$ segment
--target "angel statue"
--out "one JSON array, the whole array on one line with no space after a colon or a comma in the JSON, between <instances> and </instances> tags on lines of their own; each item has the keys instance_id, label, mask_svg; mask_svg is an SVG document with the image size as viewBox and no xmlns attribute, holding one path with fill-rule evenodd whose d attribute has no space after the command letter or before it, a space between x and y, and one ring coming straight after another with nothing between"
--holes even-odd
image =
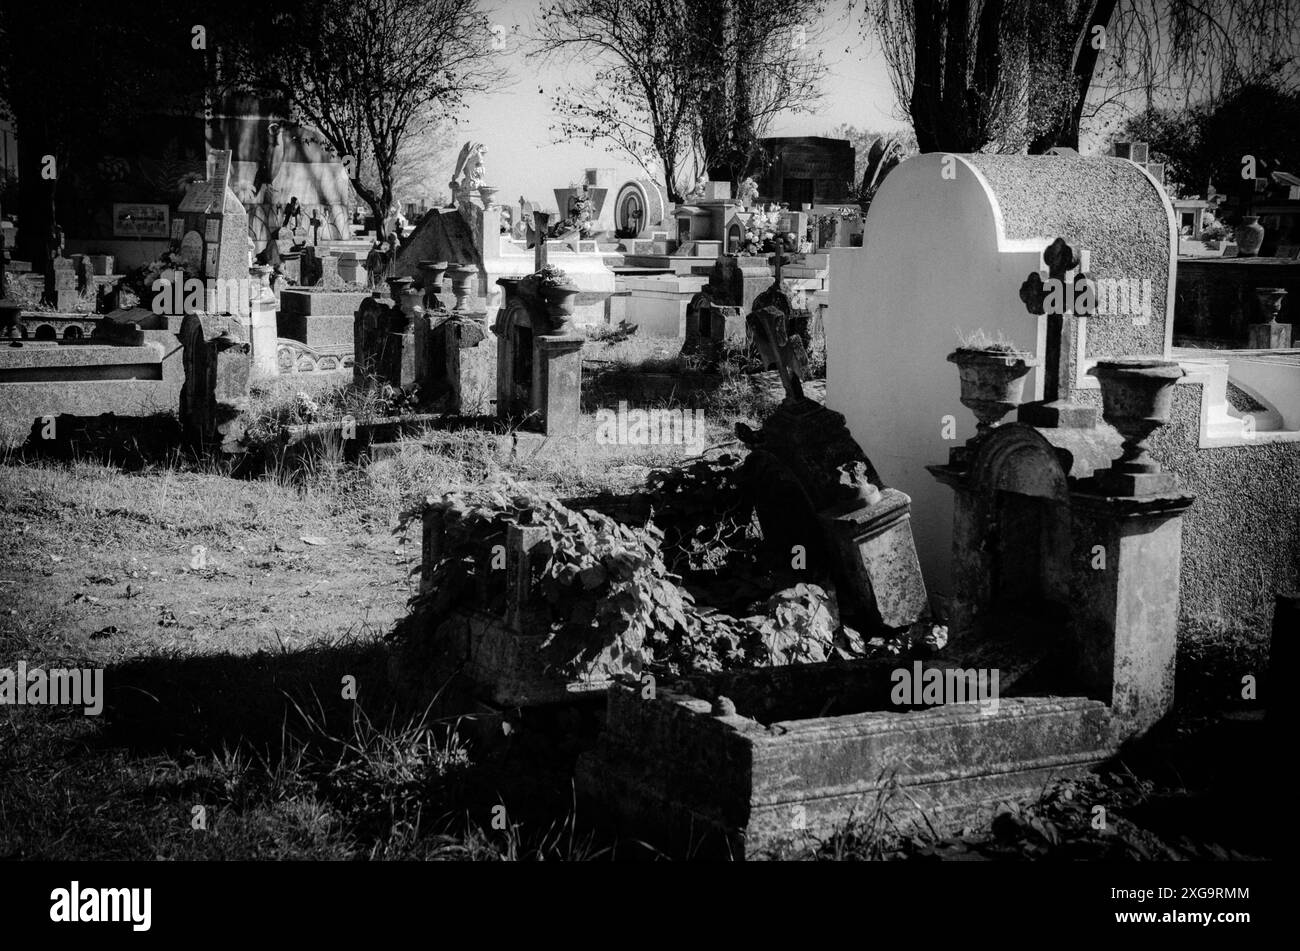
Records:
<instances>
[{"instance_id":1,"label":"angel statue","mask_svg":"<svg viewBox=\"0 0 1300 951\"><path fill-rule=\"evenodd\" d=\"M454 201L468 194L485 183L483 160L487 148L480 143L467 142L460 151L449 187Z\"/></svg>"}]
</instances>

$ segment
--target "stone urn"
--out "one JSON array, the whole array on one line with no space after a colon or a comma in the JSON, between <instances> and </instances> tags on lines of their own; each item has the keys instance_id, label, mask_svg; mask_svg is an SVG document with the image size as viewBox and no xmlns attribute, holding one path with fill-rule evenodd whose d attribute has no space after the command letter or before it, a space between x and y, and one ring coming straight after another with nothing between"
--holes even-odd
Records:
<instances>
[{"instance_id":1,"label":"stone urn","mask_svg":"<svg viewBox=\"0 0 1300 951\"><path fill-rule=\"evenodd\" d=\"M1120 433L1124 440L1122 456L1110 467L1113 473L1138 474L1160 473L1160 465L1150 458L1148 443L1150 435L1170 418L1173 386L1185 373L1177 362L1156 358L1130 357L1100 361L1087 372L1100 380L1103 405L1103 418Z\"/></svg>"},{"instance_id":2,"label":"stone urn","mask_svg":"<svg viewBox=\"0 0 1300 951\"><path fill-rule=\"evenodd\" d=\"M424 305L429 308L438 308L442 306L440 296L442 292L444 278L449 266L447 261L440 261L422 260L418 264L422 277L422 284L424 292Z\"/></svg>"},{"instance_id":3,"label":"stone urn","mask_svg":"<svg viewBox=\"0 0 1300 951\"><path fill-rule=\"evenodd\" d=\"M1248 215L1242 217L1242 224L1236 229L1235 238L1238 249L1238 256L1244 257L1257 255L1263 242L1265 230L1259 223L1258 216Z\"/></svg>"},{"instance_id":4,"label":"stone urn","mask_svg":"<svg viewBox=\"0 0 1300 951\"><path fill-rule=\"evenodd\" d=\"M1270 324L1277 324L1283 300L1288 294L1287 289L1278 287L1261 287L1254 290L1260 305L1262 315Z\"/></svg>"},{"instance_id":5,"label":"stone urn","mask_svg":"<svg viewBox=\"0 0 1300 951\"><path fill-rule=\"evenodd\" d=\"M572 315L580 289L569 281L562 283L540 283L538 291L546 306L547 312L555 328L555 333L568 333L572 331Z\"/></svg>"},{"instance_id":6,"label":"stone urn","mask_svg":"<svg viewBox=\"0 0 1300 951\"><path fill-rule=\"evenodd\" d=\"M255 265L249 268L250 279L252 294L250 300L264 300L268 294L274 296L270 284L270 277L274 269L268 265Z\"/></svg>"},{"instance_id":7,"label":"stone urn","mask_svg":"<svg viewBox=\"0 0 1300 951\"><path fill-rule=\"evenodd\" d=\"M971 410L978 420L976 438L984 436L1008 413L1022 403L1025 377L1038 361L1025 352L1008 349L979 349L962 347L948 355L947 360L958 366L961 391L960 402Z\"/></svg>"},{"instance_id":8,"label":"stone urn","mask_svg":"<svg viewBox=\"0 0 1300 951\"><path fill-rule=\"evenodd\" d=\"M1283 299L1288 293L1287 289L1276 287L1262 287L1255 290L1264 322L1249 324L1248 348L1253 349L1289 349L1292 345L1292 325L1278 322Z\"/></svg>"},{"instance_id":9,"label":"stone urn","mask_svg":"<svg viewBox=\"0 0 1300 951\"><path fill-rule=\"evenodd\" d=\"M500 189L496 187L484 186L479 186L478 193L485 209L491 207L494 202L494 196Z\"/></svg>"},{"instance_id":10,"label":"stone urn","mask_svg":"<svg viewBox=\"0 0 1300 951\"><path fill-rule=\"evenodd\" d=\"M458 264L447 270L451 277L453 292L456 299L453 311L457 313L465 313L472 312L468 301L474 294L478 277L478 268L471 264Z\"/></svg>"}]
</instances>

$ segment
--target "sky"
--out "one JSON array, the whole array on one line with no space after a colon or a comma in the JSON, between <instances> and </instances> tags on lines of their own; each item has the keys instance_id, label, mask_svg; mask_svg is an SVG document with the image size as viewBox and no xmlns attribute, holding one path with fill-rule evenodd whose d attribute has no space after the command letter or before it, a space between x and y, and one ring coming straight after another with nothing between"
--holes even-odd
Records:
<instances>
[{"instance_id":1,"label":"sky","mask_svg":"<svg viewBox=\"0 0 1300 951\"><path fill-rule=\"evenodd\" d=\"M505 51L513 77L509 86L489 94L472 96L450 134L447 179L456 154L466 141L481 142L487 149L484 165L488 184L501 189L497 201L515 204L521 196L554 207L553 191L579 179L586 168L613 168L617 185L628 179L647 176L630 158L587 144L557 142L550 126L558 120L552 108L553 93L568 83L581 83L583 64L539 62L537 57L525 57L513 29L527 35L544 3L540 0L498 0L493 19L504 26ZM831 0L819 42L809 44L822 51L828 70L823 86L824 96L812 115L777 116L770 128L769 135L822 135L841 123L880 130L905 129L907 124L898 118L896 103L883 59L872 41L862 38L860 6L850 14L847 0Z\"/></svg>"}]
</instances>

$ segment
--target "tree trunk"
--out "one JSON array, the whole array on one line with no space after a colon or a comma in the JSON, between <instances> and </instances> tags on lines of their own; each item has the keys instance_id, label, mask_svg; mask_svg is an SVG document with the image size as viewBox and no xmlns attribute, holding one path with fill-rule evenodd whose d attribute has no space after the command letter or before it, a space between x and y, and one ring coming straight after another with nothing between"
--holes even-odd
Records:
<instances>
[{"instance_id":1,"label":"tree trunk","mask_svg":"<svg viewBox=\"0 0 1300 951\"><path fill-rule=\"evenodd\" d=\"M1056 146L1078 149L1081 119L1095 71L1100 52L1093 44L1093 31L1098 25L1107 30L1118 0L1097 0L1082 32L1081 40L1075 55L1073 70L1077 91L1077 98L1071 109L1054 128L1039 135L1029 145L1029 154L1041 154Z\"/></svg>"},{"instance_id":2,"label":"tree trunk","mask_svg":"<svg viewBox=\"0 0 1300 951\"><path fill-rule=\"evenodd\" d=\"M351 183L356 194L369 208L378 223L378 228L382 229L382 223L388 207L382 204L382 196L377 195L361 183L359 179L352 179Z\"/></svg>"},{"instance_id":3,"label":"tree trunk","mask_svg":"<svg viewBox=\"0 0 1300 951\"><path fill-rule=\"evenodd\" d=\"M677 186L676 179L677 171L675 157L665 149L660 149L660 158L664 168L665 186L669 201L673 203L680 204L684 199Z\"/></svg>"},{"instance_id":4,"label":"tree trunk","mask_svg":"<svg viewBox=\"0 0 1300 951\"><path fill-rule=\"evenodd\" d=\"M56 154L57 150L47 141L39 103L21 95L13 105L19 152L19 182L17 211L18 219L18 236L13 253L18 259L30 261L36 273L45 273L46 244L53 221L57 180L49 181L42 177L45 154ZM63 171L62 162L56 162L56 174Z\"/></svg>"}]
</instances>

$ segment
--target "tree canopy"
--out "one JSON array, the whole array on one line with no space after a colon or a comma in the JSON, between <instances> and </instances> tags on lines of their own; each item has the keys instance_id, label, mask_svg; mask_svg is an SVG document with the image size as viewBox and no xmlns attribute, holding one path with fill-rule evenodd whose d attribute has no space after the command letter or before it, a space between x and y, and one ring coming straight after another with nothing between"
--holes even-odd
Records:
<instances>
[{"instance_id":1,"label":"tree canopy","mask_svg":"<svg viewBox=\"0 0 1300 951\"><path fill-rule=\"evenodd\" d=\"M776 115L809 110L818 99L825 68L812 45L825 4L822 0L554 0L544 8L537 22L536 41L541 52L592 63L589 80L565 86L554 98L561 117L555 128L560 137L588 141L628 155L651 175L662 175L672 200L680 200L704 171L719 180L739 180L753 168L759 157L757 142Z\"/></svg>"},{"instance_id":2,"label":"tree canopy","mask_svg":"<svg viewBox=\"0 0 1300 951\"><path fill-rule=\"evenodd\" d=\"M227 84L278 94L289 104L293 118L313 126L348 167L353 190L381 218L393 203L396 177L402 158L410 155L411 139L454 117L471 94L489 91L504 82L506 72L499 57L489 13L478 0L321 0L274 13L272 30L259 29L238 37L225 64L224 79Z\"/></svg>"}]
</instances>

